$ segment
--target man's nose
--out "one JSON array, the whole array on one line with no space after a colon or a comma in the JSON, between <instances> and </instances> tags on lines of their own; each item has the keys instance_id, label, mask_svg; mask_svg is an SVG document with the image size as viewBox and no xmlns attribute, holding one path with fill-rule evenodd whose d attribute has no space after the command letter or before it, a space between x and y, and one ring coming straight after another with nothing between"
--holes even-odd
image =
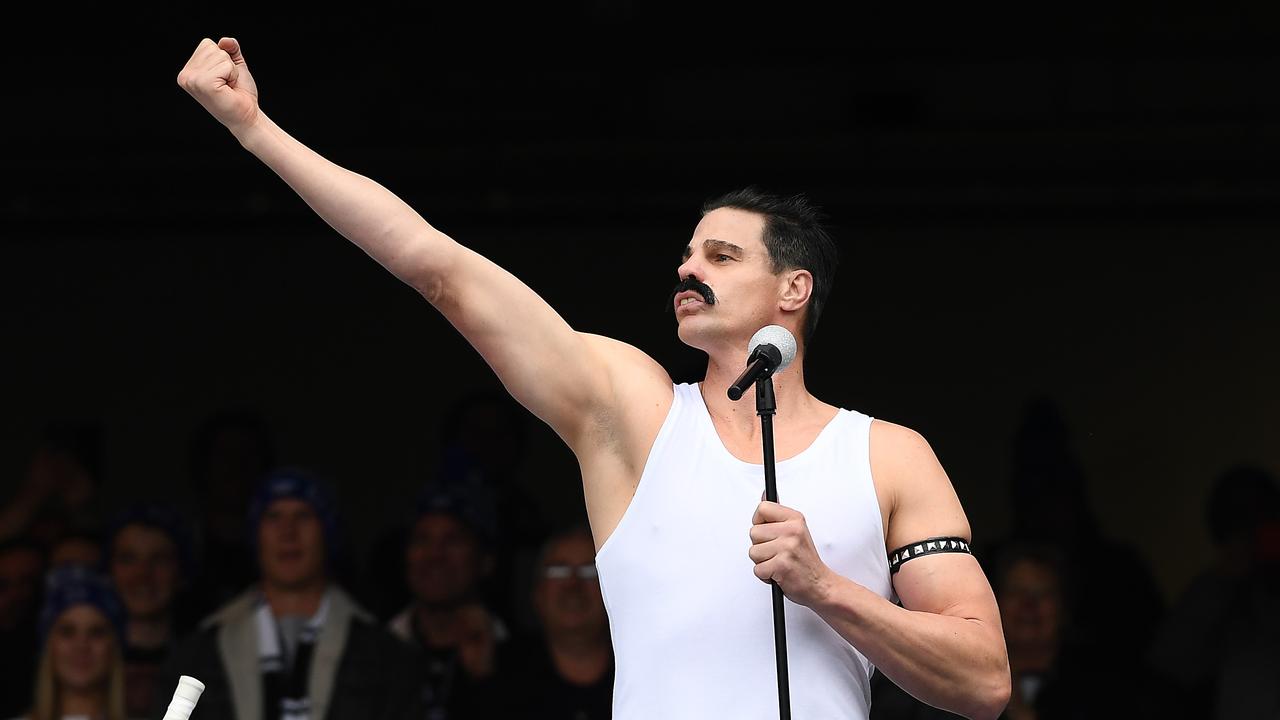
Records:
<instances>
[{"instance_id":1,"label":"man's nose","mask_svg":"<svg viewBox=\"0 0 1280 720\"><path fill-rule=\"evenodd\" d=\"M682 262L677 271L678 280L683 280L687 278L692 277L701 282L704 280L702 269L696 256L692 256Z\"/></svg>"}]
</instances>

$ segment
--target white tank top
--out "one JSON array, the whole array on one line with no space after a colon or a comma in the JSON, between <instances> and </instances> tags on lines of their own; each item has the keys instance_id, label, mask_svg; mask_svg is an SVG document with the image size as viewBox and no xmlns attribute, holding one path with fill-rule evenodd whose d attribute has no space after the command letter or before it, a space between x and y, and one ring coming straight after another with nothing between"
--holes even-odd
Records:
<instances>
[{"instance_id":1,"label":"white tank top","mask_svg":"<svg viewBox=\"0 0 1280 720\"><path fill-rule=\"evenodd\" d=\"M612 713L615 720L665 718L777 718L779 713L770 586L757 580L749 554L751 520L764 490L763 467L736 459L721 443L697 384L676 384L673 405L656 438L632 501L595 559L617 659ZM892 593L881 515L869 467L869 416L841 409L806 451L776 463L779 502L803 513L821 559L835 571L888 599ZM811 610L784 599L792 716L799 719L868 718L872 664Z\"/></svg>"}]
</instances>

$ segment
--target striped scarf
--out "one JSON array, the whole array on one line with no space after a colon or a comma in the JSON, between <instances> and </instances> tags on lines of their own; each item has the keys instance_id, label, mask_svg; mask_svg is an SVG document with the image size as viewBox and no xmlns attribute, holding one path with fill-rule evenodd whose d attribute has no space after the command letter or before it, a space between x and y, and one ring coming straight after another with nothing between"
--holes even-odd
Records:
<instances>
[{"instance_id":1,"label":"striped scarf","mask_svg":"<svg viewBox=\"0 0 1280 720\"><path fill-rule=\"evenodd\" d=\"M264 720L310 720L311 705L308 690L308 678L313 650L328 613L329 597L327 592L314 616L306 619L295 616L275 618L265 600L260 599L255 614L258 632L259 665L263 682Z\"/></svg>"}]
</instances>

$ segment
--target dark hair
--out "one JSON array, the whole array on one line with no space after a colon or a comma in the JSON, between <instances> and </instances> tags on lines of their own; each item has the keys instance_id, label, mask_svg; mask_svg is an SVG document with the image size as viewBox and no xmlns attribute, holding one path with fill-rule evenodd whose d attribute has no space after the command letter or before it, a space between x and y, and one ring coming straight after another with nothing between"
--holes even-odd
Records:
<instances>
[{"instance_id":1,"label":"dark hair","mask_svg":"<svg viewBox=\"0 0 1280 720\"><path fill-rule=\"evenodd\" d=\"M801 269L809 271L813 278L813 290L807 306L802 340L806 342L812 337L832 286L839 259L838 247L823 225L826 218L819 208L802 195L786 197L765 193L753 185L720 196L705 203L701 211L704 216L714 210L722 208L733 208L763 215L765 219L763 241L769 253L773 272L780 273L786 270Z\"/></svg>"},{"instance_id":2,"label":"dark hair","mask_svg":"<svg viewBox=\"0 0 1280 720\"><path fill-rule=\"evenodd\" d=\"M118 537L125 528L136 526L158 531L167 537L174 546L177 561L184 578L192 578L197 572L193 548L193 539L189 530L190 524L176 507L153 501L135 501L117 513L111 522L105 535L104 552L104 566L109 569Z\"/></svg>"},{"instance_id":3,"label":"dark hair","mask_svg":"<svg viewBox=\"0 0 1280 720\"><path fill-rule=\"evenodd\" d=\"M571 522L561 525L546 536L542 541L538 550L534 567L540 569L544 567L552 549L558 544L566 540L578 537L584 537L592 542L594 549L594 540L588 521L581 519L576 519Z\"/></svg>"}]
</instances>

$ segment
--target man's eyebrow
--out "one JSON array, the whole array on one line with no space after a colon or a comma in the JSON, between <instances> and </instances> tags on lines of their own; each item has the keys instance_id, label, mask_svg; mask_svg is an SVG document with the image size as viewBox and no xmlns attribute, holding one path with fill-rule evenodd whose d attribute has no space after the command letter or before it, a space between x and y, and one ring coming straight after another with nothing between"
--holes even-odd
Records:
<instances>
[{"instance_id":1,"label":"man's eyebrow","mask_svg":"<svg viewBox=\"0 0 1280 720\"><path fill-rule=\"evenodd\" d=\"M745 250L741 247L735 244L725 241L713 238L709 238L703 241L703 247L710 250L727 252L741 255L745 254Z\"/></svg>"},{"instance_id":2,"label":"man's eyebrow","mask_svg":"<svg viewBox=\"0 0 1280 720\"><path fill-rule=\"evenodd\" d=\"M735 244L725 241L713 238L707 238L702 242L703 247L714 252L731 253L736 254L740 256L745 255L745 250L741 247ZM682 260L687 260L693 255L693 249L691 243L683 249L681 256Z\"/></svg>"}]
</instances>

